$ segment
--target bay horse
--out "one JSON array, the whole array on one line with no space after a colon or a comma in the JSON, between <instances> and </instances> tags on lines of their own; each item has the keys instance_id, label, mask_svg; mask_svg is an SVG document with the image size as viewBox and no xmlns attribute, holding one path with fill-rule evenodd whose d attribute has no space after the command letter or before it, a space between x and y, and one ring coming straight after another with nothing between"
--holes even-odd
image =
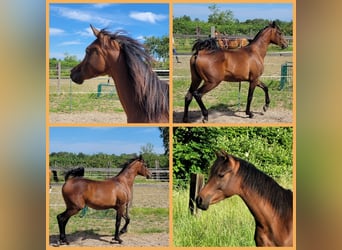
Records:
<instances>
[{"instance_id":1,"label":"bay horse","mask_svg":"<svg viewBox=\"0 0 342 250\"><path fill-rule=\"evenodd\" d=\"M246 114L252 119L253 114L250 110L250 107L254 91L256 86L260 87L265 92L265 104L262 110L266 111L270 104L270 100L268 92L268 88L260 79L264 69L264 59L266 55L268 45L271 43L278 45L283 49L287 47L288 44L276 23L274 21L259 32L250 42L247 46L234 50L228 50L220 48L216 42L211 42L207 40L215 40L214 38L208 39L203 41L199 40L194 44L192 50L194 52L190 59L191 77L191 85L185 97L185 104L184 109L183 122L189 122L188 115L188 108L194 96L201 110L203 117L202 122L208 122L208 112L202 100L202 96L212 90L223 81L238 82L245 81L249 81L249 87L246 110ZM203 79L203 85L199 87L202 81Z\"/></svg>"},{"instance_id":2,"label":"bay horse","mask_svg":"<svg viewBox=\"0 0 342 250\"><path fill-rule=\"evenodd\" d=\"M235 49L244 47L248 45L249 44L249 40L246 38L217 38L217 41L220 47L220 48L225 49Z\"/></svg>"},{"instance_id":3,"label":"bay horse","mask_svg":"<svg viewBox=\"0 0 342 250\"><path fill-rule=\"evenodd\" d=\"M70 77L76 84L82 84L84 80L96 77L102 75L110 75L114 80L119 99L126 114L128 123L167 123L169 120L169 84L159 79L157 75L152 69L151 63L153 59L145 50L142 44L135 40L122 34L122 32L111 33L104 29L98 30L91 25L90 26L96 38L86 49L86 53L84 59L76 66L71 71Z\"/></svg>"},{"instance_id":4,"label":"bay horse","mask_svg":"<svg viewBox=\"0 0 342 250\"><path fill-rule=\"evenodd\" d=\"M270 177L256 168L255 166L248 162L231 155L224 151L216 152L217 159L211 168L208 181L196 198L197 207L203 210L207 210L209 206L233 195L239 195L245 203L254 217L256 225L254 239L257 246L292 246L293 236L293 194L291 190L286 190Z\"/></svg>"},{"instance_id":5,"label":"bay horse","mask_svg":"<svg viewBox=\"0 0 342 250\"><path fill-rule=\"evenodd\" d=\"M113 208L117 211L116 216L115 231L113 240L121 244L122 242L119 236L127 231L127 227L130 222L129 212L128 214L129 205L132 199L133 183L136 176L141 175L150 179L151 174L144 161L141 156L130 160L116 176L102 181L99 181L83 178L84 174L84 169L82 168L73 169L68 171L65 176L65 182L62 188L62 193L66 206L66 210L57 216L60 234L59 245L64 244L69 244L66 238L65 229L68 221L70 217L76 214L85 207L90 207L94 209L101 210L109 209ZM125 218L125 223L121 230L120 229L121 218Z\"/></svg>"}]
</instances>

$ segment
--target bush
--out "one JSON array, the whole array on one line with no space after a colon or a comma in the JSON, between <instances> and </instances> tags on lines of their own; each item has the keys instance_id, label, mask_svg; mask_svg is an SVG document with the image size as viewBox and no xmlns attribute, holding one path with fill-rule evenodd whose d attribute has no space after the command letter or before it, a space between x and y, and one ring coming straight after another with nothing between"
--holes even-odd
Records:
<instances>
[{"instance_id":1,"label":"bush","mask_svg":"<svg viewBox=\"0 0 342 250\"><path fill-rule=\"evenodd\" d=\"M229 127L225 128L213 127L194 127L190 128L184 127L174 128L173 147L173 182L175 188L185 188L189 182L190 173L202 173L207 176L212 163L216 159L215 151L222 149L226 150L228 153L246 160L252 163L258 168L274 178L279 179L284 178L289 181L292 177L292 167L293 163L292 156L293 129L289 127Z\"/></svg>"}]
</instances>

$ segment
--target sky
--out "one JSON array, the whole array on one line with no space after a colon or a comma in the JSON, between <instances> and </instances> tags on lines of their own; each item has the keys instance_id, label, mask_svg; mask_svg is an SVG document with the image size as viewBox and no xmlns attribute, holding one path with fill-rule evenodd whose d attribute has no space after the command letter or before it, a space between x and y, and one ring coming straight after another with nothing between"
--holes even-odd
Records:
<instances>
[{"instance_id":1,"label":"sky","mask_svg":"<svg viewBox=\"0 0 342 250\"><path fill-rule=\"evenodd\" d=\"M234 18L242 22L248 19L252 19L259 18L273 20L278 19L282 21L289 21L293 20L292 10L293 6L292 4L267 4L263 3L253 4L216 4L220 11L229 10L233 11ZM173 4L173 17L180 17L185 15L190 16L193 21L196 17L200 20L207 21L208 17L211 13L207 6L212 4Z\"/></svg>"},{"instance_id":2,"label":"sky","mask_svg":"<svg viewBox=\"0 0 342 250\"><path fill-rule=\"evenodd\" d=\"M67 55L72 56L76 56L78 60L83 59L85 49L95 38L89 26L91 24L99 29L105 28L114 32L120 30L126 31L128 35L143 42L143 37L150 37L152 36L161 37L169 34L169 7L167 3L145 4L135 4L131 3L121 4L95 4L91 3L85 4L51 3L49 6L49 58L63 59ZM293 19L293 6L291 3L287 4L216 4L220 11L229 10L233 11L234 17L242 22L248 19L260 18L272 20L277 19L284 21L289 21ZM173 17L179 17L185 15L189 16L193 19L197 18L206 22L211 11L207 7L211 4L173 4Z\"/></svg>"},{"instance_id":3,"label":"sky","mask_svg":"<svg viewBox=\"0 0 342 250\"><path fill-rule=\"evenodd\" d=\"M143 42L143 37L149 37L153 36L157 37L168 36L169 32L169 8L168 4L80 4L69 4L55 3L49 5L49 58L63 59L65 55L76 56L80 61L84 56L86 47L96 39L90 28L90 24L99 29L105 28L112 32L123 30L130 36Z\"/></svg>"},{"instance_id":4,"label":"sky","mask_svg":"<svg viewBox=\"0 0 342 250\"><path fill-rule=\"evenodd\" d=\"M49 138L50 142L49 147L49 152L63 152L91 154L101 153L118 155L135 153L138 154L141 152L141 147L145 146L149 143L153 145L154 153L163 154L164 150L162 139L160 136L160 130L156 127L50 127L50 133Z\"/></svg>"}]
</instances>

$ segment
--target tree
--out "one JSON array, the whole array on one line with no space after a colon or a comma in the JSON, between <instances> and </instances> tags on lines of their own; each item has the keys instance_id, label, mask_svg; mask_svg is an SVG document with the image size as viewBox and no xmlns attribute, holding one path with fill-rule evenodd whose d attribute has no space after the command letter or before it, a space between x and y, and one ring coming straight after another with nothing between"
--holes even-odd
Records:
<instances>
[{"instance_id":1,"label":"tree","mask_svg":"<svg viewBox=\"0 0 342 250\"><path fill-rule=\"evenodd\" d=\"M164 155L168 155L169 153L169 128L167 127L159 127L160 132L160 136L163 140L163 143L165 151Z\"/></svg>"},{"instance_id":2,"label":"tree","mask_svg":"<svg viewBox=\"0 0 342 250\"><path fill-rule=\"evenodd\" d=\"M151 36L153 37L145 37L145 43L144 43L150 54L159 61L165 63L167 63L167 67L168 67L169 55L169 37L167 36L160 37L162 38Z\"/></svg>"},{"instance_id":3,"label":"tree","mask_svg":"<svg viewBox=\"0 0 342 250\"><path fill-rule=\"evenodd\" d=\"M208 16L208 23L211 23L217 25L222 25L236 21L234 19L234 17L233 12L230 10L220 11L216 4L213 4L208 7L209 9L209 10L213 13Z\"/></svg>"}]
</instances>

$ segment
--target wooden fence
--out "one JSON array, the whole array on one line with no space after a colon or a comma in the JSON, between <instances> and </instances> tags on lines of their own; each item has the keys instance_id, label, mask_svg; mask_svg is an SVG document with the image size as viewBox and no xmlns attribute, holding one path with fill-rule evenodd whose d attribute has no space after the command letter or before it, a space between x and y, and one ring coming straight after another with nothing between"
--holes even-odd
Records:
<instances>
[{"instance_id":1,"label":"wooden fence","mask_svg":"<svg viewBox=\"0 0 342 250\"><path fill-rule=\"evenodd\" d=\"M102 180L108 178L112 177L118 174L122 169L120 168L85 168L85 177L92 179ZM161 168L149 168L152 174L152 179L157 181L168 182L169 180L169 169ZM56 170L59 181L60 182L64 182L64 173L70 169L79 167L83 167L81 166L72 166L74 167L59 169L61 168L50 167L51 170Z\"/></svg>"}]
</instances>

